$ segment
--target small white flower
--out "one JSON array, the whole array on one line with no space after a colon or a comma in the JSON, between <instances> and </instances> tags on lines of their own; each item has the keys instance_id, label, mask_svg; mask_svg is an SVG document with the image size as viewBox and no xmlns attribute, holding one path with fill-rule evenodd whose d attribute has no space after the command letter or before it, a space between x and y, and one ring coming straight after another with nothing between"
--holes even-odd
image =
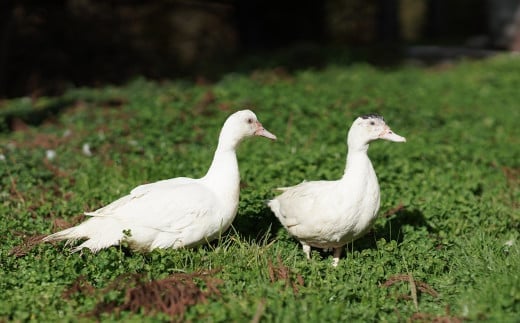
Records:
<instances>
[{"instance_id":1,"label":"small white flower","mask_svg":"<svg viewBox=\"0 0 520 323\"><path fill-rule=\"evenodd\" d=\"M6 159L5 155L4 154L0 154L0 159L1 161L5 161Z\"/></svg>"},{"instance_id":2,"label":"small white flower","mask_svg":"<svg viewBox=\"0 0 520 323\"><path fill-rule=\"evenodd\" d=\"M514 239L511 239L507 241L504 243L504 246L510 247L513 246L514 242L515 242Z\"/></svg>"},{"instance_id":3,"label":"small white flower","mask_svg":"<svg viewBox=\"0 0 520 323\"><path fill-rule=\"evenodd\" d=\"M92 152L91 152L89 143L85 143L84 145L83 143L82 150L83 154L87 156L92 156Z\"/></svg>"},{"instance_id":4,"label":"small white flower","mask_svg":"<svg viewBox=\"0 0 520 323\"><path fill-rule=\"evenodd\" d=\"M51 160L53 160L56 156L57 155L55 151L51 149L47 150L46 151L46 159Z\"/></svg>"},{"instance_id":5,"label":"small white flower","mask_svg":"<svg viewBox=\"0 0 520 323\"><path fill-rule=\"evenodd\" d=\"M469 308L467 304L466 303L463 307L462 312L462 316L464 316L465 317L469 315Z\"/></svg>"}]
</instances>

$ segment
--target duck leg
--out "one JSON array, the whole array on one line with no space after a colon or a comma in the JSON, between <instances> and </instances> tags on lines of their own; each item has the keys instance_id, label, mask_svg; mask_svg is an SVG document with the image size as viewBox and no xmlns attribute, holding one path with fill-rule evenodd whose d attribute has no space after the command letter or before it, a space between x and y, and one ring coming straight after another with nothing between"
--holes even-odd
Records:
<instances>
[{"instance_id":1,"label":"duck leg","mask_svg":"<svg viewBox=\"0 0 520 323\"><path fill-rule=\"evenodd\" d=\"M334 253L333 256L333 267L337 267L339 263L339 259L341 255L343 247L339 247L337 248L333 248Z\"/></svg>"},{"instance_id":2,"label":"duck leg","mask_svg":"<svg viewBox=\"0 0 520 323\"><path fill-rule=\"evenodd\" d=\"M311 249L310 245L307 244L302 242L302 244L303 250L306 256L306 258L310 260L310 255Z\"/></svg>"}]
</instances>

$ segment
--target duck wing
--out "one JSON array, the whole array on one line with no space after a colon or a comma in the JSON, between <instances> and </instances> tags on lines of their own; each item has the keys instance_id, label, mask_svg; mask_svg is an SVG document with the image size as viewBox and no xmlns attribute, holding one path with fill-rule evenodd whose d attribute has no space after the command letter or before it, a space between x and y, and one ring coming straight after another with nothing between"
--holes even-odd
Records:
<instances>
[{"instance_id":1,"label":"duck wing","mask_svg":"<svg viewBox=\"0 0 520 323\"><path fill-rule=\"evenodd\" d=\"M323 207L323 205L331 207L331 203L335 203L334 198L331 194L335 185L335 181L312 181L308 182L304 182L292 187L281 188L284 192L268 203L275 214L286 227L294 226L308 221L313 217L321 215L316 213L317 210L326 211Z\"/></svg>"},{"instance_id":2,"label":"duck wing","mask_svg":"<svg viewBox=\"0 0 520 323\"><path fill-rule=\"evenodd\" d=\"M168 189L174 189L178 186L196 181L195 179L184 177L179 177L177 178L163 180L151 183L145 184L140 185L131 190L130 194L122 197L103 207L91 212L86 212L83 214L90 216L111 216L115 214L119 209L123 208L126 204L139 203L139 202L133 200L138 200L142 197L153 191L157 190Z\"/></svg>"},{"instance_id":3,"label":"duck wing","mask_svg":"<svg viewBox=\"0 0 520 323\"><path fill-rule=\"evenodd\" d=\"M196 182L193 182L181 185L175 185L169 188L157 187L144 191L140 191L139 195L133 194L128 195L117 200L107 206L96 211L87 214L92 216L109 217L113 218L117 220L131 228L146 228L166 232L180 232L191 226L199 226L203 231L206 223L212 223L212 217L219 212L219 205L214 193L203 185Z\"/></svg>"}]
</instances>

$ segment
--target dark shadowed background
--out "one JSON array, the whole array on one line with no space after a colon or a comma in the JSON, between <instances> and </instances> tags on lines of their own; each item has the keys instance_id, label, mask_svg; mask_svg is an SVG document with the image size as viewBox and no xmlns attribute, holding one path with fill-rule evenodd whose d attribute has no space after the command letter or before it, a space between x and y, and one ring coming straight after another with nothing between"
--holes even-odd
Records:
<instances>
[{"instance_id":1,"label":"dark shadowed background","mask_svg":"<svg viewBox=\"0 0 520 323\"><path fill-rule=\"evenodd\" d=\"M334 0L322 1L302 0L298 1L260 0L241 1L225 0L215 1L193 0L1 0L0 5L0 97L55 95L70 87L87 85L92 86L124 82L139 75L156 79L183 77L201 81L211 81L226 72L279 66L289 69L311 66L319 66L338 53L357 52L356 58L386 63L402 58L437 59L463 55L481 57L498 50L520 50L520 0Z\"/></svg>"}]
</instances>

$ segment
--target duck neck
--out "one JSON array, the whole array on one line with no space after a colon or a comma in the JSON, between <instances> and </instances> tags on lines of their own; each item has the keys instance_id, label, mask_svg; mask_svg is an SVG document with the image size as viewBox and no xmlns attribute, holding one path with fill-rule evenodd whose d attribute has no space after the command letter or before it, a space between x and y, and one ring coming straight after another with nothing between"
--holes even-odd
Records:
<instances>
[{"instance_id":1,"label":"duck neck","mask_svg":"<svg viewBox=\"0 0 520 323\"><path fill-rule=\"evenodd\" d=\"M354 148L353 149L349 147L348 153L346 159L346 164L345 171L343 177L344 178L352 176L362 176L369 172L374 172L373 168L367 153L368 149L368 144Z\"/></svg>"},{"instance_id":2,"label":"duck neck","mask_svg":"<svg viewBox=\"0 0 520 323\"><path fill-rule=\"evenodd\" d=\"M223 130L219 138L219 142L209 169L204 179L207 185L214 189L217 194L224 193L226 194L228 198L234 198L238 199L238 195L240 179L238 164L235 150L240 140L238 140L231 136ZM233 192L230 195L229 192Z\"/></svg>"},{"instance_id":3,"label":"duck neck","mask_svg":"<svg viewBox=\"0 0 520 323\"><path fill-rule=\"evenodd\" d=\"M209 169L207 173L204 177L207 183L213 186L219 187L219 191L224 186L229 186L227 185L235 186L239 186L239 171L238 164L235 151L219 151L217 150L214 155L213 160Z\"/></svg>"}]
</instances>

